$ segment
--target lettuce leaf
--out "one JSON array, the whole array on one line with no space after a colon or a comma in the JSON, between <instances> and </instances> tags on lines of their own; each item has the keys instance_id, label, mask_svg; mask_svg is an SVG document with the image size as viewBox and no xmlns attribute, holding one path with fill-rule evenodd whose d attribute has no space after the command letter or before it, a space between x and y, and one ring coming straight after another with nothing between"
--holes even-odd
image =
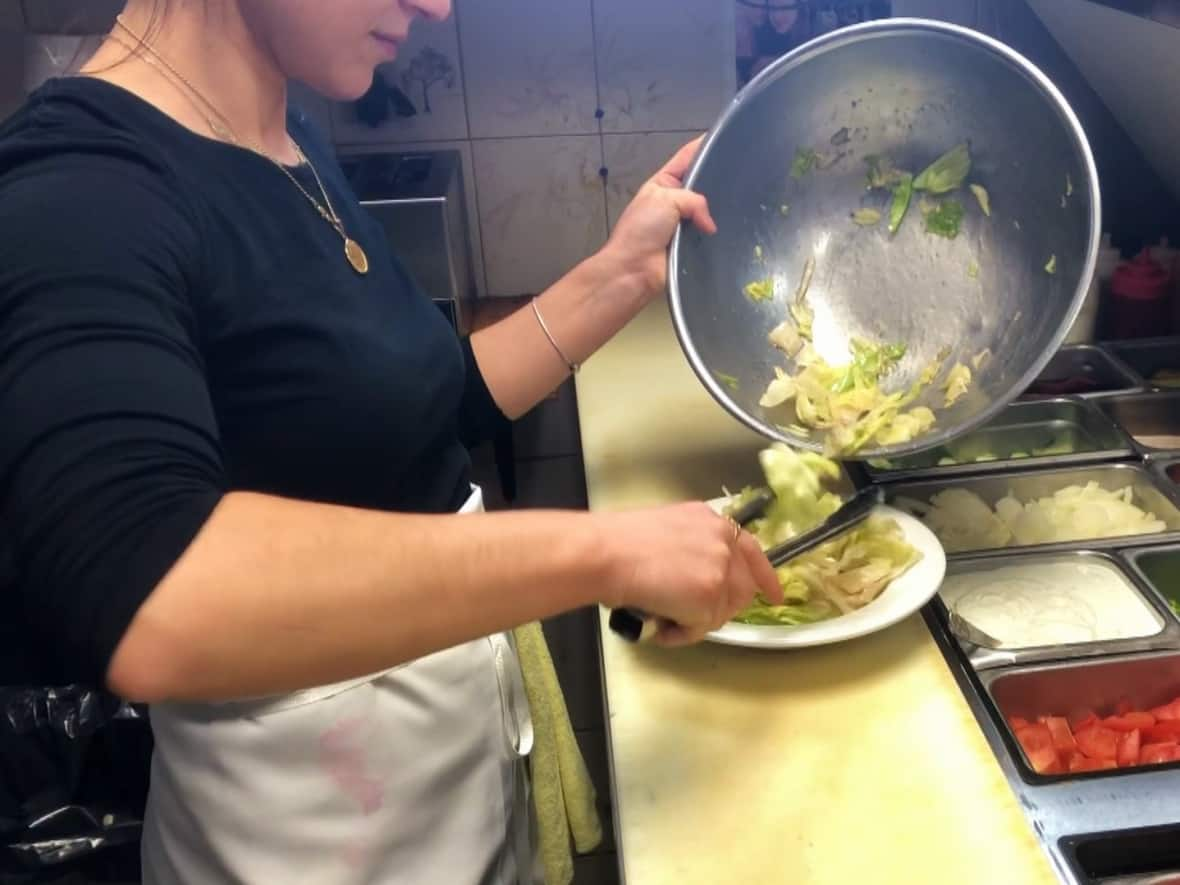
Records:
<instances>
[{"instance_id":1,"label":"lettuce leaf","mask_svg":"<svg viewBox=\"0 0 1180 885\"><path fill-rule=\"evenodd\" d=\"M969 148L965 142L953 148L936 160L915 178L913 185L915 189L935 194L944 194L955 190L962 186L971 169L971 160Z\"/></svg>"},{"instance_id":2,"label":"lettuce leaf","mask_svg":"<svg viewBox=\"0 0 1180 885\"><path fill-rule=\"evenodd\" d=\"M776 569L785 598L781 605L769 605L760 597L733 619L739 622L758 625L797 626L837 617L867 605L879 596L890 583L920 560L920 555L906 540L903 532L895 520L875 514L855 528ZM816 526L840 507L840 498L828 490L824 483L840 478L840 468L834 462L812 453L800 453L780 443L760 452L759 459L768 484L775 496L764 517L748 527L765 549L774 546ZM747 488L732 499L727 511L733 512L756 493Z\"/></svg>"}]
</instances>

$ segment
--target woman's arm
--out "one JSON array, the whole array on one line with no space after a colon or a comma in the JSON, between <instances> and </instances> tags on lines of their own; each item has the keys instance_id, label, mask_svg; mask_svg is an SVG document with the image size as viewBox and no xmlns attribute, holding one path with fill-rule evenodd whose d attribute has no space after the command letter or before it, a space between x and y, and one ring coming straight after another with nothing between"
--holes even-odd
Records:
<instances>
[{"instance_id":1,"label":"woman's arm","mask_svg":"<svg viewBox=\"0 0 1180 885\"><path fill-rule=\"evenodd\" d=\"M365 675L493 632L589 604L632 605L670 620L661 639L669 644L694 641L726 621L759 590L772 599L779 592L776 577L751 536L743 533L736 544L731 526L700 503L615 515L539 511L474 515L422 516L387 514L234 492L225 496L193 543L141 606L117 648L108 670L108 684L121 696L144 701L220 699L266 695Z\"/></svg>"},{"instance_id":2,"label":"woman's arm","mask_svg":"<svg viewBox=\"0 0 1180 885\"><path fill-rule=\"evenodd\" d=\"M120 159L73 168L64 160L18 179L0 179L0 536L17 569L8 610L18 612L31 643L51 648L61 665L54 679L105 682L124 697L146 701L229 699L264 695L361 676L500 629L592 602L633 605L674 622L660 637L667 642L691 641L735 612L759 587L773 599L778 582L750 536L735 540L728 525L700 503L616 516L560 513L427 516L384 513L229 491L215 412L197 345L198 323L186 294L195 284L190 256L201 253L200 227L157 171Z\"/></svg>"},{"instance_id":3,"label":"woman's arm","mask_svg":"<svg viewBox=\"0 0 1180 885\"><path fill-rule=\"evenodd\" d=\"M628 323L646 304L664 292L666 283L666 250L680 221L689 220L708 233L716 230L704 198L683 188L682 181L699 145L699 139L683 147L671 161L642 187L619 221L606 246L538 297L536 305L565 357L579 365ZM472 347L487 386L503 412L513 419L525 413L551 392L569 373L569 368L546 337L530 305L472 336Z\"/></svg>"}]
</instances>

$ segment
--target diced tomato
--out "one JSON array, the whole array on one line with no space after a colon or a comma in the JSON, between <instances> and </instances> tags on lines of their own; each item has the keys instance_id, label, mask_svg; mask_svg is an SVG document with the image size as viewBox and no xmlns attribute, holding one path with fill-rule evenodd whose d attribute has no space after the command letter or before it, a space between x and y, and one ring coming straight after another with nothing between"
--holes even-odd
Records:
<instances>
[{"instance_id":1,"label":"diced tomato","mask_svg":"<svg viewBox=\"0 0 1180 885\"><path fill-rule=\"evenodd\" d=\"M1043 724L1031 724L1015 731L1016 736L1022 747L1034 771L1044 774L1049 773L1056 773L1062 770L1061 762L1054 747L1052 737L1047 726Z\"/></svg>"},{"instance_id":2,"label":"diced tomato","mask_svg":"<svg viewBox=\"0 0 1180 885\"><path fill-rule=\"evenodd\" d=\"M1180 762L1180 696L1145 712L1125 697L1113 704L1114 715L1101 718L1090 708L1076 708L1065 717L1057 715L1038 715L1033 723L1023 716L1012 716L1007 719L1034 771L1043 774L1098 771L1112 768Z\"/></svg>"},{"instance_id":3,"label":"diced tomato","mask_svg":"<svg viewBox=\"0 0 1180 885\"><path fill-rule=\"evenodd\" d=\"M1121 715L1108 717L1102 720L1101 724L1106 727L1121 732L1127 732L1137 729L1145 729L1155 724L1156 718L1151 713L1131 711Z\"/></svg>"},{"instance_id":4,"label":"diced tomato","mask_svg":"<svg viewBox=\"0 0 1180 885\"><path fill-rule=\"evenodd\" d=\"M1114 760L1100 759L1093 759L1079 754L1070 761L1069 771L1074 772L1080 772L1093 771L1118 768L1117 764Z\"/></svg>"},{"instance_id":5,"label":"diced tomato","mask_svg":"<svg viewBox=\"0 0 1180 885\"><path fill-rule=\"evenodd\" d=\"M1069 714L1068 721L1075 734L1080 730L1090 725L1098 722L1099 718L1093 710L1086 708L1079 708Z\"/></svg>"},{"instance_id":6,"label":"diced tomato","mask_svg":"<svg viewBox=\"0 0 1180 885\"><path fill-rule=\"evenodd\" d=\"M1026 751L1030 764L1034 771L1040 774L1051 774L1060 773L1064 770L1059 757L1053 747L1042 747L1037 750Z\"/></svg>"},{"instance_id":7,"label":"diced tomato","mask_svg":"<svg viewBox=\"0 0 1180 885\"><path fill-rule=\"evenodd\" d=\"M1075 736L1078 747L1085 755L1093 759L1104 759L1115 760L1117 756L1118 741L1120 733L1100 725L1093 725L1078 731Z\"/></svg>"},{"instance_id":8,"label":"diced tomato","mask_svg":"<svg viewBox=\"0 0 1180 885\"><path fill-rule=\"evenodd\" d=\"M1052 746L1052 738L1048 727L1042 723L1032 723L1014 731L1018 739L1024 749L1037 748L1043 746Z\"/></svg>"},{"instance_id":9,"label":"diced tomato","mask_svg":"<svg viewBox=\"0 0 1180 885\"><path fill-rule=\"evenodd\" d=\"M1044 724L1048 728L1055 749L1065 757L1078 749L1076 741L1067 721L1064 717L1046 717Z\"/></svg>"},{"instance_id":10,"label":"diced tomato","mask_svg":"<svg viewBox=\"0 0 1180 885\"><path fill-rule=\"evenodd\" d=\"M1170 702L1150 710L1157 720L1162 721L1167 721L1180 720L1180 698L1176 698Z\"/></svg>"},{"instance_id":11,"label":"diced tomato","mask_svg":"<svg viewBox=\"0 0 1180 885\"><path fill-rule=\"evenodd\" d=\"M1119 740L1117 751L1117 762L1120 767L1128 767L1138 765L1141 741L1141 732L1136 729L1131 731L1122 733Z\"/></svg>"},{"instance_id":12,"label":"diced tomato","mask_svg":"<svg viewBox=\"0 0 1180 885\"><path fill-rule=\"evenodd\" d=\"M1180 741L1180 720L1164 720L1150 726L1143 730L1143 736L1148 743L1165 742L1175 742Z\"/></svg>"},{"instance_id":13,"label":"diced tomato","mask_svg":"<svg viewBox=\"0 0 1180 885\"><path fill-rule=\"evenodd\" d=\"M1139 760L1140 765L1159 764L1176 760L1178 753L1177 743L1149 743L1141 746Z\"/></svg>"},{"instance_id":14,"label":"diced tomato","mask_svg":"<svg viewBox=\"0 0 1180 885\"><path fill-rule=\"evenodd\" d=\"M1124 714L1123 719L1140 723L1137 727L1141 728L1146 727L1150 724L1155 724L1155 718L1151 713L1144 711L1141 711Z\"/></svg>"}]
</instances>

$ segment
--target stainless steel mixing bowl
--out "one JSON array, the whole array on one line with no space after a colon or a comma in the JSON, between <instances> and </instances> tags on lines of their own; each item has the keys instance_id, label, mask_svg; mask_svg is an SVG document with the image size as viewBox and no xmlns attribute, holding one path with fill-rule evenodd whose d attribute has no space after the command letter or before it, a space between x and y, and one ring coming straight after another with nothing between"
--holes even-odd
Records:
<instances>
[{"instance_id":1,"label":"stainless steel mixing bowl","mask_svg":"<svg viewBox=\"0 0 1180 885\"><path fill-rule=\"evenodd\" d=\"M939 421L929 433L903 445L863 448L854 458L895 456L934 447L983 423L1029 386L1059 347L1078 312L1094 270L1100 234L1100 193L1093 157L1081 126L1059 91L1040 71L1010 48L970 30L930 21L895 19L847 28L811 42L774 63L741 91L707 136L686 183L707 196L721 232L710 238L685 225L672 243L669 268L670 302L676 333L695 372L716 400L735 417L766 436L806 449L821 449L822 433L805 437L783 428L795 420L793 406L766 411L757 404L777 365L794 372L793 361L771 347L766 334L784 318L809 256L817 262L808 297L815 312L814 344L830 363L846 362L850 337L908 345L907 356L882 385L886 391L908 387L945 346L963 363L986 348L994 355L975 375L969 393L948 410L941 409L944 393L932 385L918 402L934 408ZM984 186L991 197L989 218L966 187L954 196L967 209L960 235L952 240L926 233L917 195L898 233L855 225L849 215L861 206L888 210L888 194L866 191L866 156L883 154L915 174L950 148L969 141L974 165L968 180ZM799 147L824 153L831 165L795 179L789 172ZM774 300L755 302L742 293L746 283L769 275L777 280ZM1056 273L1045 269L1055 255Z\"/></svg>"}]
</instances>

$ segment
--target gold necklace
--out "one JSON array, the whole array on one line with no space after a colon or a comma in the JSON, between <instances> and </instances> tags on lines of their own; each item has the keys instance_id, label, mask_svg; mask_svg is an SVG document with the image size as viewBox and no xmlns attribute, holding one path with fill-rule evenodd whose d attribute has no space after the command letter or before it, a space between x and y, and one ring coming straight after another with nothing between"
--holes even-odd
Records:
<instances>
[{"instance_id":1,"label":"gold necklace","mask_svg":"<svg viewBox=\"0 0 1180 885\"><path fill-rule=\"evenodd\" d=\"M227 119L198 89L143 38L123 22L121 15L115 20L116 27L126 32L144 53L142 57L166 78L170 75L182 88L216 138L250 150L268 160L293 183L323 219L335 229L344 242L345 257L358 274L367 274L370 266L368 257L362 246L349 236L316 169L297 143L291 138L292 144L301 163L308 166L322 195L327 208L308 192L286 166L257 145L239 138ZM110 37L129 51L135 53L137 47L130 46L113 32Z\"/></svg>"}]
</instances>

